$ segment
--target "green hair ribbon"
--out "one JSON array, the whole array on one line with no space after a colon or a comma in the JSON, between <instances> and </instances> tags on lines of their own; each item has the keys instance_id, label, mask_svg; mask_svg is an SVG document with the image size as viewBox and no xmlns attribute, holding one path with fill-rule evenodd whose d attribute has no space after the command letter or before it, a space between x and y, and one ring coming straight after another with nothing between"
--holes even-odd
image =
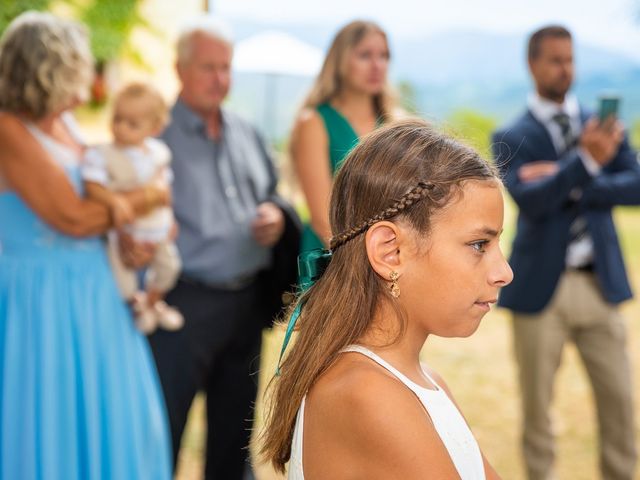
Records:
<instances>
[{"instance_id":1,"label":"green hair ribbon","mask_svg":"<svg viewBox=\"0 0 640 480\"><path fill-rule=\"evenodd\" d=\"M332 254L331 250L319 249L315 249L310 251L302 252L298 257L298 293L301 294L305 292L321 277L331 260ZM299 302L292 313L287 326L280 354L276 371L276 375L280 376L280 365L300 314L303 306L301 302Z\"/></svg>"}]
</instances>

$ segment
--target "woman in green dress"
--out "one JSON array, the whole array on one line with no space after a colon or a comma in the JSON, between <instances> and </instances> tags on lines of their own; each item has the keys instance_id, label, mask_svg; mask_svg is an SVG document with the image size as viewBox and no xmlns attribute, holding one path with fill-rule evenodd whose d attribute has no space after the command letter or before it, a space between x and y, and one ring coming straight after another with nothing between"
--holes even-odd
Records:
<instances>
[{"instance_id":1,"label":"woman in green dress","mask_svg":"<svg viewBox=\"0 0 640 480\"><path fill-rule=\"evenodd\" d=\"M395 112L395 103L387 78L387 73L390 55L386 34L377 24L366 21L354 21L343 27L334 38L321 70L311 90L295 123L291 137L291 154L295 169L309 209L310 221L305 225L301 245L301 251L327 247L331 234L328 215L329 196L334 176L347 153L358 143L359 139L383 123L391 120Z\"/></svg>"}]
</instances>

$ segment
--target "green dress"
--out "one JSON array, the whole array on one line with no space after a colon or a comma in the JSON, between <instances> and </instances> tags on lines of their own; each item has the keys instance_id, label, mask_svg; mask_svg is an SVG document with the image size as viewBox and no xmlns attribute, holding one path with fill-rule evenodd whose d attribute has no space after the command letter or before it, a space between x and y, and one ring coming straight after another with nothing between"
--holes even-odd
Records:
<instances>
[{"instance_id":1,"label":"green dress","mask_svg":"<svg viewBox=\"0 0 640 480\"><path fill-rule=\"evenodd\" d=\"M334 177L342 162L349 152L358 142L359 138L355 131L344 116L327 103L315 107L317 111L322 118L328 135L329 143L329 149L330 167L332 175ZM314 231L309 223L305 223L301 243L301 250L302 252L318 248L323 248L323 244Z\"/></svg>"}]
</instances>

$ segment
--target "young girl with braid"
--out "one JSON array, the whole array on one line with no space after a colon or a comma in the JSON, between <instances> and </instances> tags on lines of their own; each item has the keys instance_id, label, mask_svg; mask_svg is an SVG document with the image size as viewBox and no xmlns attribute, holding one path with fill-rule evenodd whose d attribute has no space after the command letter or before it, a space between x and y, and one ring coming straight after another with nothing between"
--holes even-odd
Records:
<instances>
[{"instance_id":1,"label":"young girl with braid","mask_svg":"<svg viewBox=\"0 0 640 480\"><path fill-rule=\"evenodd\" d=\"M305 290L298 300L287 329L300 332L271 383L267 421L262 437L262 455L283 473L288 461L288 479L300 480L331 479L499 479L485 458L441 376L420 362L420 352L428 336L465 337L472 334L495 301L500 288L512 281L512 273L498 245L503 223L503 199L496 171L473 151L418 121L391 124L370 134L349 154L333 185L330 207L332 237L329 251L314 252L299 262L312 273Z\"/></svg>"}]
</instances>

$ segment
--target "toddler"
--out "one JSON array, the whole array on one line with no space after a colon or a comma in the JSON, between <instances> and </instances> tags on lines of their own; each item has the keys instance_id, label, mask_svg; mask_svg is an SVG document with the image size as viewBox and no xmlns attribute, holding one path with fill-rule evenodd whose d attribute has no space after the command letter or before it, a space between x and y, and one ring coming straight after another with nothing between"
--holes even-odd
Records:
<instances>
[{"instance_id":1,"label":"toddler","mask_svg":"<svg viewBox=\"0 0 640 480\"><path fill-rule=\"evenodd\" d=\"M138 270L128 268L122 261L116 235L112 231L109 237L109 257L122 295L133 307L138 329L146 334L152 333L158 326L167 330L176 330L182 327L184 321L180 312L163 302L164 294L174 286L181 267L179 255L173 240L174 217L170 207L155 208L143 216L136 218L129 203L121 193L153 183L168 184L173 180L170 165L171 156L168 147L154 136L160 133L167 121L168 109L160 93L151 86L141 83L132 83L118 93L114 102L112 122L113 143L100 145L88 149L84 158L83 175L87 196L103 203L109 207L116 227L131 235L135 241L156 243L156 250L145 276L145 292L139 292Z\"/></svg>"}]
</instances>

